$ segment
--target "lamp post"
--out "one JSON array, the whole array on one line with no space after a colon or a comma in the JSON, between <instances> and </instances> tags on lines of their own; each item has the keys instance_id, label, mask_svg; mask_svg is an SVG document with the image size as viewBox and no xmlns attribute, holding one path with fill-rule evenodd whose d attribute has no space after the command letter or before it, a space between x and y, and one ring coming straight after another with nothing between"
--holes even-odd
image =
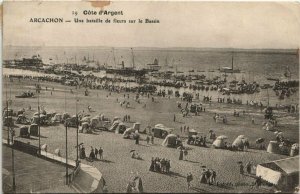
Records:
<instances>
[{"instance_id":1,"label":"lamp post","mask_svg":"<svg viewBox=\"0 0 300 194\"><path fill-rule=\"evenodd\" d=\"M76 168L79 164L79 158L78 154L79 150L78 142L79 136L79 131L78 133L79 129L79 123L77 109L77 101L78 103L77 94L77 90L76 93Z\"/></svg>"},{"instance_id":2,"label":"lamp post","mask_svg":"<svg viewBox=\"0 0 300 194\"><path fill-rule=\"evenodd\" d=\"M12 141L10 142L12 142L11 146L12 154L12 168L13 178L13 182L12 187L14 188L12 188L14 193L16 192L16 188L15 175L14 160L14 149L13 147L14 141L13 137L14 139L15 131L12 129L10 129L11 137Z\"/></svg>"},{"instance_id":3,"label":"lamp post","mask_svg":"<svg viewBox=\"0 0 300 194\"><path fill-rule=\"evenodd\" d=\"M67 125L67 121L66 124L66 185L68 185L68 149L67 142L68 144L67 139L67 127L68 129Z\"/></svg>"},{"instance_id":4,"label":"lamp post","mask_svg":"<svg viewBox=\"0 0 300 194\"><path fill-rule=\"evenodd\" d=\"M39 148L38 152L39 150L39 156L41 153L41 146L40 131L40 113L39 98L39 88L38 90L38 135L39 137L38 142Z\"/></svg>"}]
</instances>

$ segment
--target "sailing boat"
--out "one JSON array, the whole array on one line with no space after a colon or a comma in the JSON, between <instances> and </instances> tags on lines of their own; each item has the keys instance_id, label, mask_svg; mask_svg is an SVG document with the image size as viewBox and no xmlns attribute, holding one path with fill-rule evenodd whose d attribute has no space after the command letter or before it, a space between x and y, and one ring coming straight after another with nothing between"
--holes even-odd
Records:
<instances>
[{"instance_id":1,"label":"sailing boat","mask_svg":"<svg viewBox=\"0 0 300 194\"><path fill-rule=\"evenodd\" d=\"M290 79L291 77L291 72L288 65L287 67L286 65L286 69L284 75L285 77Z\"/></svg>"},{"instance_id":2,"label":"sailing boat","mask_svg":"<svg viewBox=\"0 0 300 194\"><path fill-rule=\"evenodd\" d=\"M161 68L161 66L160 66L157 58L155 58L153 63L149 64L147 64L149 72L150 71L159 71Z\"/></svg>"},{"instance_id":3,"label":"sailing boat","mask_svg":"<svg viewBox=\"0 0 300 194\"><path fill-rule=\"evenodd\" d=\"M125 64L123 60L120 65L121 65L122 68L114 68L116 69L110 68L106 68L106 73L119 74L119 75L128 76L144 76L147 72L147 70L145 69L136 69L136 66L134 57L133 48L131 48L132 60L132 67L125 67ZM115 58L114 53L112 51L115 65L116 66Z\"/></svg>"},{"instance_id":4,"label":"sailing boat","mask_svg":"<svg viewBox=\"0 0 300 194\"><path fill-rule=\"evenodd\" d=\"M220 72L231 73L240 73L241 72L240 69L234 69L234 54L232 51L231 67L225 67L219 68Z\"/></svg>"}]
</instances>

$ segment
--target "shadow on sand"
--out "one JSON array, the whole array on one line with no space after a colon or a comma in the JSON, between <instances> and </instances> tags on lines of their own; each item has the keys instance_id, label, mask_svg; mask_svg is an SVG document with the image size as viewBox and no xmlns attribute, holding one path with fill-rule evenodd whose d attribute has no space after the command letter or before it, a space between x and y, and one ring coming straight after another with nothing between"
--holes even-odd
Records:
<instances>
[{"instance_id":1,"label":"shadow on sand","mask_svg":"<svg viewBox=\"0 0 300 194\"><path fill-rule=\"evenodd\" d=\"M201 162L195 161L187 160L183 160L191 163L199 163Z\"/></svg>"},{"instance_id":2,"label":"shadow on sand","mask_svg":"<svg viewBox=\"0 0 300 194\"><path fill-rule=\"evenodd\" d=\"M197 187L190 187L190 191L191 190L195 191L199 193L201 192L205 192L206 194L207 191L203 189L201 189Z\"/></svg>"}]
</instances>

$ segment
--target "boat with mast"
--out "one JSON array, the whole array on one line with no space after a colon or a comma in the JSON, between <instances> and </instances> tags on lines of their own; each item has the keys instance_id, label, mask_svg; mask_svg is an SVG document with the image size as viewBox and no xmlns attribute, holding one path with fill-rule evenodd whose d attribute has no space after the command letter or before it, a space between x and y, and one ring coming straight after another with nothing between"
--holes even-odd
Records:
<instances>
[{"instance_id":1,"label":"boat with mast","mask_svg":"<svg viewBox=\"0 0 300 194\"><path fill-rule=\"evenodd\" d=\"M240 69L235 69L234 66L234 52L232 52L231 59L231 67L225 67L219 68L220 73L221 72L228 73L239 73L241 72Z\"/></svg>"},{"instance_id":2,"label":"boat with mast","mask_svg":"<svg viewBox=\"0 0 300 194\"><path fill-rule=\"evenodd\" d=\"M122 63L117 65L122 67L121 68L117 68L116 65L117 66L114 53L114 48L113 51L113 56L115 67L115 68L106 68L106 73L117 74L124 76L144 76L150 70L144 69L136 69L134 56L133 49L134 48L131 48L132 60L132 67L125 67L125 63L124 61L120 62Z\"/></svg>"}]
</instances>

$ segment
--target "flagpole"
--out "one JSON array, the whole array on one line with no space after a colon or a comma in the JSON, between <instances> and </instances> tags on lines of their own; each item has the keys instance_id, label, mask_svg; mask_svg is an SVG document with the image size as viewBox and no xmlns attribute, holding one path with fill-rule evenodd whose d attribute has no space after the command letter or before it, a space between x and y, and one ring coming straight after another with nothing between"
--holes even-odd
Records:
<instances>
[{"instance_id":1,"label":"flagpole","mask_svg":"<svg viewBox=\"0 0 300 194\"><path fill-rule=\"evenodd\" d=\"M68 185L68 148L67 144L68 144L67 138L68 132L67 134L68 124L67 120L65 120L65 131L66 137L65 135L65 140L66 146L65 144L66 150L66 185ZM65 88L65 113L66 111L66 93L67 91L65 86ZM64 77L66 78L66 76ZM66 81L66 79L64 80Z\"/></svg>"},{"instance_id":2,"label":"flagpole","mask_svg":"<svg viewBox=\"0 0 300 194\"><path fill-rule=\"evenodd\" d=\"M78 145L78 137L79 133L78 135L79 131L78 133L79 127L79 123L77 109L77 100L78 102L77 95L77 90L76 93L76 127L77 125L76 132L76 166L80 165L79 164L79 160L78 153L79 150Z\"/></svg>"},{"instance_id":3,"label":"flagpole","mask_svg":"<svg viewBox=\"0 0 300 194\"><path fill-rule=\"evenodd\" d=\"M10 125L10 121L9 120L8 127L8 137L10 132L11 134L11 147L12 151L11 149L12 155L12 167L13 179L13 183L12 188L14 193L16 190L15 175L14 155L13 140L14 133L13 130L12 130ZM10 90L10 103L11 101L11 85L9 86ZM9 140L8 143L10 146ZM7 106L8 108L8 103ZM12 115L11 116L12 118ZM8 119L8 116L7 117Z\"/></svg>"},{"instance_id":4,"label":"flagpole","mask_svg":"<svg viewBox=\"0 0 300 194\"><path fill-rule=\"evenodd\" d=\"M39 140L38 144L39 146L39 156L41 153L41 146L40 131L40 112L39 97L40 92L39 85L40 84L38 84L38 91L37 89L38 97L38 126ZM39 79L38 77L38 83L39 83Z\"/></svg>"},{"instance_id":5,"label":"flagpole","mask_svg":"<svg viewBox=\"0 0 300 194\"><path fill-rule=\"evenodd\" d=\"M8 83L6 83L6 100L7 108L6 106L7 111L6 115L7 121L8 130L8 134L7 141L9 146L10 141L9 134L10 121L8 120L9 116L9 111L8 107L9 105L8 100L8 96L7 92L8 88Z\"/></svg>"}]
</instances>

